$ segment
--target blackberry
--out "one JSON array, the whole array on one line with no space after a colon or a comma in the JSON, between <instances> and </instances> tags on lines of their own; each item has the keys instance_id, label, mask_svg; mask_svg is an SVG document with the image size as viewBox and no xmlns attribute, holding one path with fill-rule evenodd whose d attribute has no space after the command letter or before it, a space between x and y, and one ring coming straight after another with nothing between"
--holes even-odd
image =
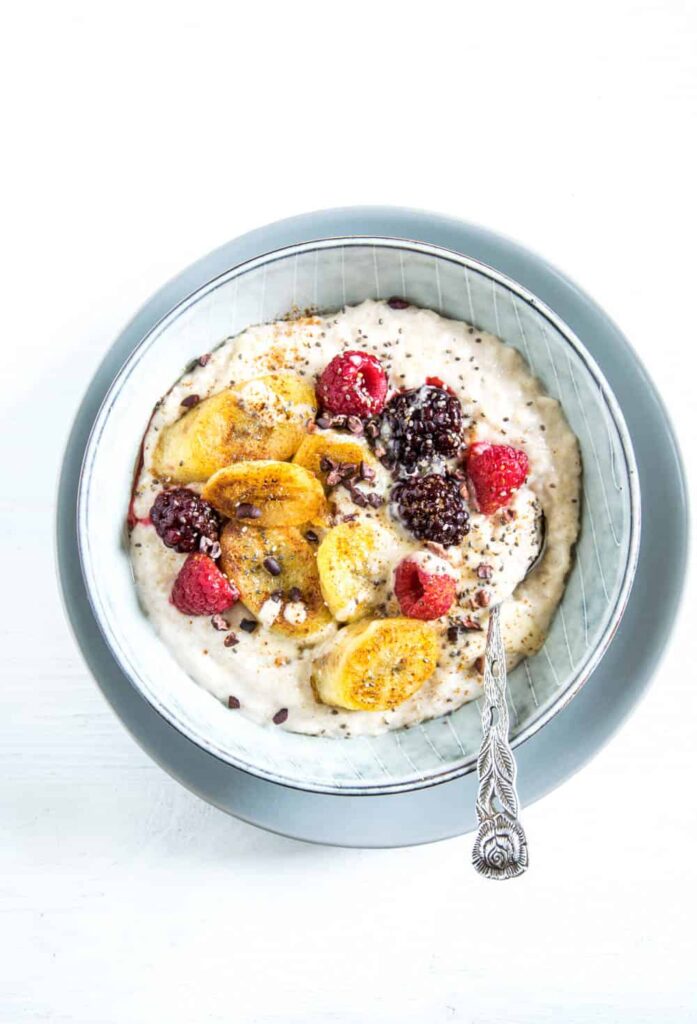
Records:
<instances>
[{"instance_id":1,"label":"blackberry","mask_svg":"<svg viewBox=\"0 0 697 1024\"><path fill-rule=\"evenodd\" d=\"M427 384L417 388L398 393L387 403L379 422L379 437L375 444L383 443L388 457L409 472L413 472L419 464L428 464L439 456L448 457L456 455L462 444L463 411L459 399L444 388Z\"/></svg>"},{"instance_id":2,"label":"blackberry","mask_svg":"<svg viewBox=\"0 0 697 1024\"><path fill-rule=\"evenodd\" d=\"M433 541L446 547L460 542L469 531L469 515L466 503L460 492L461 482L451 475L430 474L401 481L393 488L391 498L395 504L400 518L417 539Z\"/></svg>"},{"instance_id":3,"label":"blackberry","mask_svg":"<svg viewBox=\"0 0 697 1024\"><path fill-rule=\"evenodd\" d=\"M198 550L201 538L205 538L213 544L219 540L220 518L211 505L194 492L186 488L173 488L162 491L158 494L150 511L150 517L157 533L165 545L181 553L188 553Z\"/></svg>"}]
</instances>

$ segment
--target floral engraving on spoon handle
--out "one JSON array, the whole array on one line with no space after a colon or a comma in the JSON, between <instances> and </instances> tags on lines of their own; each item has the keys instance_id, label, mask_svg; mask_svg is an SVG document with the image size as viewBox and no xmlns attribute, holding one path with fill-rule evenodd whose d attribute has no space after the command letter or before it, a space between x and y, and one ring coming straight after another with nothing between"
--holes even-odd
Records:
<instances>
[{"instance_id":1,"label":"floral engraving on spoon handle","mask_svg":"<svg viewBox=\"0 0 697 1024\"><path fill-rule=\"evenodd\" d=\"M518 820L518 799L515 787L516 765L509 742L509 718L506 700L506 664L500 624L500 606L494 606L490 614L485 657L484 690L481 715L483 736L477 763L479 784L476 808L479 824L472 855L473 864L477 871L488 878L501 879L516 877L524 872L528 865L528 852L526 836Z\"/></svg>"}]
</instances>

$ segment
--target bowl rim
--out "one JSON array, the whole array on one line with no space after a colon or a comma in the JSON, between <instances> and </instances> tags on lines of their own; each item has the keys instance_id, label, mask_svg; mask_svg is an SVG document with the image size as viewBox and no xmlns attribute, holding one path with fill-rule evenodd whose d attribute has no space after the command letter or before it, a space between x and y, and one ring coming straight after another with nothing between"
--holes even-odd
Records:
<instances>
[{"instance_id":1,"label":"bowl rim","mask_svg":"<svg viewBox=\"0 0 697 1024\"><path fill-rule=\"evenodd\" d=\"M638 562L641 528L641 499L639 477L632 442L620 405L599 366L574 331L550 307L525 286L485 262L444 246L395 235L354 234L326 236L273 248L227 268L172 305L143 335L117 372L105 394L90 431L79 474L76 515L78 554L89 604L108 649L137 693L170 725L207 754L261 779L301 791L350 796L393 794L428 788L474 772L478 755L473 754L440 771L399 782L363 786L309 782L305 783L259 766L225 750L201 734L187 727L170 708L143 687L137 670L115 636L99 600L94 565L89 549L88 494L99 442L113 405L140 361L160 333L205 294L246 273L299 254L348 246L365 246L410 250L448 261L481 274L507 288L551 323L576 353L597 384L620 440L628 477L629 535L624 576L602 634L567 685L556 698L543 704L539 713L512 739L512 748L517 748L550 722L578 693L604 656L626 609Z\"/></svg>"}]
</instances>

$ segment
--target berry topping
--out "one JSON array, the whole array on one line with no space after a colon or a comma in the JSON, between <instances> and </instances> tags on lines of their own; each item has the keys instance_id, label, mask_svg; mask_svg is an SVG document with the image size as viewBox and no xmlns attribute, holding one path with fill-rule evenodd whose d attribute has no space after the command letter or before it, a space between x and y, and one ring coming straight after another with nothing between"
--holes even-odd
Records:
<instances>
[{"instance_id":1,"label":"berry topping","mask_svg":"<svg viewBox=\"0 0 697 1024\"><path fill-rule=\"evenodd\" d=\"M469 516L466 504L461 493L461 484L455 477L448 475L432 474L400 481L392 490L392 501L396 504L399 517L417 539L437 542L445 547L460 543L469 529Z\"/></svg>"},{"instance_id":2,"label":"berry topping","mask_svg":"<svg viewBox=\"0 0 697 1024\"><path fill-rule=\"evenodd\" d=\"M407 557L396 568L394 591L402 613L408 617L429 621L439 618L448 612L454 601L456 592L456 581L450 574L429 573L421 566L416 558Z\"/></svg>"},{"instance_id":3,"label":"berry topping","mask_svg":"<svg viewBox=\"0 0 697 1024\"><path fill-rule=\"evenodd\" d=\"M188 553L198 549L202 537L214 543L219 539L220 520L218 515L211 505L194 492L186 488L174 488L161 491L157 496L150 512L150 517L157 533L167 547L173 548L180 553Z\"/></svg>"},{"instance_id":4,"label":"berry topping","mask_svg":"<svg viewBox=\"0 0 697 1024\"><path fill-rule=\"evenodd\" d=\"M525 452L507 445L494 445L484 442L476 442L468 449L466 466L471 488L480 512L489 515L508 504L516 490L525 483L529 470L529 462Z\"/></svg>"},{"instance_id":5,"label":"berry topping","mask_svg":"<svg viewBox=\"0 0 697 1024\"><path fill-rule=\"evenodd\" d=\"M384 410L380 424L378 444L382 442L389 457L412 473L419 464L428 465L434 458L454 456L462 445L462 407L457 397L442 387L427 384L418 388L400 392L390 399Z\"/></svg>"},{"instance_id":6,"label":"berry topping","mask_svg":"<svg viewBox=\"0 0 697 1024\"><path fill-rule=\"evenodd\" d=\"M317 395L322 407L332 413L350 416L366 417L378 414L383 408L387 391L387 377L379 360L371 354L359 351L348 351L333 358L321 375L317 384Z\"/></svg>"},{"instance_id":7,"label":"berry topping","mask_svg":"<svg viewBox=\"0 0 697 1024\"><path fill-rule=\"evenodd\" d=\"M239 592L235 589L209 556L201 553L192 553L185 561L174 583L171 595L171 601L179 611L186 615L217 615L229 609L239 598Z\"/></svg>"}]
</instances>

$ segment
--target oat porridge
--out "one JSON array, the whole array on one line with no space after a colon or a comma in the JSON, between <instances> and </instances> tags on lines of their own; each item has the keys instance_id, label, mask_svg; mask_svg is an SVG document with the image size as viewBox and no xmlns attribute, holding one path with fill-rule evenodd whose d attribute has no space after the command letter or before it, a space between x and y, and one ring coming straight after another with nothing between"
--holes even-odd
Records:
<instances>
[{"instance_id":1,"label":"oat porridge","mask_svg":"<svg viewBox=\"0 0 697 1024\"><path fill-rule=\"evenodd\" d=\"M379 733L440 716L481 695L488 608L502 601L502 629L510 666L540 649L562 595L579 527L580 463L578 445L558 402L546 395L518 352L491 335L395 298L387 302L368 301L327 316L303 316L252 327L199 358L157 404L146 431L129 512L130 552L140 603L161 638L192 679L231 709L269 727L333 738ZM546 544L539 564L527 575L540 550L543 529Z\"/></svg>"}]
</instances>

